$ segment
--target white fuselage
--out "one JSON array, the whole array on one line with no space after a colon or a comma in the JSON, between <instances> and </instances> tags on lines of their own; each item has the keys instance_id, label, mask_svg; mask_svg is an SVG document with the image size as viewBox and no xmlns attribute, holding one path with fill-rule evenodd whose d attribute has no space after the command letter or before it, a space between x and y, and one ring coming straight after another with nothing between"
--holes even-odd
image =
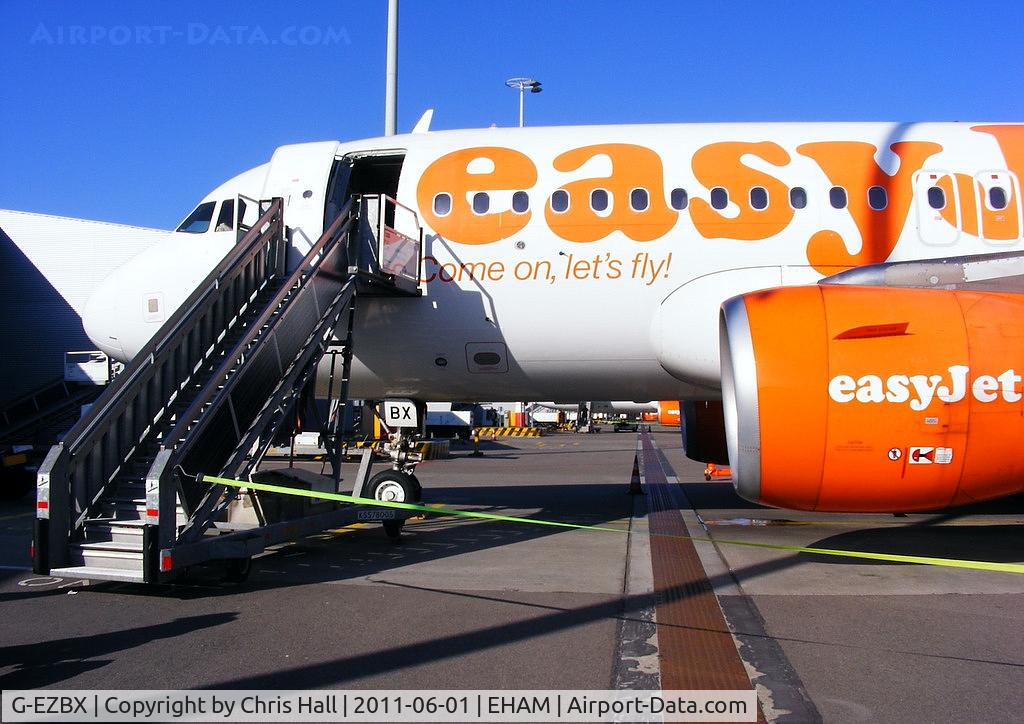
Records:
<instances>
[{"instance_id":1,"label":"white fuselage","mask_svg":"<svg viewBox=\"0 0 1024 724\"><path fill-rule=\"evenodd\" d=\"M359 298L351 395L357 398L410 397L425 400L713 399L719 395L718 317L721 301L740 293L773 286L812 283L832 272L868 263L1008 251L1022 248L1020 192L1012 150L1017 128L976 124L822 124L720 124L499 129L419 133L341 144L333 142L281 147L270 162L225 183L204 200L284 197L284 219L300 252L321 234L332 164L341 157L403 156L396 200L415 211L424 230L423 296L416 298ZM213 230L178 234L138 256L100 289L87 311L86 327L95 342L118 356L132 356L235 241L234 233ZM474 365L473 354L497 349L507 364L483 370ZM161 314L146 314L145 295L162 294Z\"/></svg>"}]
</instances>

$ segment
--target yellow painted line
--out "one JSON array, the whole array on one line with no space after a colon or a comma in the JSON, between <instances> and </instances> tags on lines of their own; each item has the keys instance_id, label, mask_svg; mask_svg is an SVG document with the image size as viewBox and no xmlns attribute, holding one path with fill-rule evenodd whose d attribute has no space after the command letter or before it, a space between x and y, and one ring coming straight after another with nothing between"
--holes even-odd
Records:
<instances>
[{"instance_id":1,"label":"yellow painted line","mask_svg":"<svg viewBox=\"0 0 1024 724\"><path fill-rule=\"evenodd\" d=\"M631 535L632 531L617 528L579 524L446 508L437 508L420 504L391 502L334 493L319 492L210 476L202 476L201 481L211 483L302 497L331 500L370 506L488 520L510 522L549 527L614 533ZM1019 574L1024 574L1024 563L1005 563L854 551L705 538L701 537L654 534L649 534L664 538L723 545L860 559Z\"/></svg>"}]
</instances>

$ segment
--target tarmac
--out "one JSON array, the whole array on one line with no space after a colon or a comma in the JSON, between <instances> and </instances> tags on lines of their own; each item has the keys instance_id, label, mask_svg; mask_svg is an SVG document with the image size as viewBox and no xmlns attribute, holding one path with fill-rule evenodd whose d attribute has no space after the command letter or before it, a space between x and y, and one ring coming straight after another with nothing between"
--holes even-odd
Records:
<instances>
[{"instance_id":1,"label":"tarmac","mask_svg":"<svg viewBox=\"0 0 1024 724\"><path fill-rule=\"evenodd\" d=\"M182 584L153 587L50 579L31 574L28 555L34 501L0 504L0 684L1 688L485 689L577 689L646 688L723 681L756 687L765 721L993 721L1017 719L1024 703L1024 575L849 559L733 545L735 541L1009 562L1024 562L1020 533L1024 510L1018 500L945 514L839 515L765 509L738 499L727 481L704 482L703 465L684 458L678 430L655 428L646 449L637 433L612 433L607 426L604 433L485 441L483 458L456 447L449 459L426 461L417 469L426 504L620 529L633 535L441 516L410 521L396 544L375 524L360 524L280 546L256 558L249 581L240 586L222 583L217 566L196 570ZM645 495L627 493L639 445ZM712 537L717 543L691 543L683 536Z\"/></svg>"}]
</instances>

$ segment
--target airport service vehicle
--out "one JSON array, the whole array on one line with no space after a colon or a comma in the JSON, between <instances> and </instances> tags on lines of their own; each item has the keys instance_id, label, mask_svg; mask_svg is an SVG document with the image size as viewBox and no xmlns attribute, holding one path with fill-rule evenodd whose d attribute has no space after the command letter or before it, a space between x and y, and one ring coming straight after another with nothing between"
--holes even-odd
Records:
<instances>
[{"instance_id":1,"label":"airport service vehicle","mask_svg":"<svg viewBox=\"0 0 1024 724\"><path fill-rule=\"evenodd\" d=\"M1024 126L1001 123L783 123L501 128L430 132L426 118L412 133L358 141L310 143L279 147L267 163L230 179L205 197L174 233L133 258L94 291L82 320L96 346L118 360L136 360L166 322L189 305L198 286L249 231L269 225L264 211L274 204L286 233L286 270L302 269L323 239L348 223L373 230L335 271L341 285L361 273L362 289L330 321L343 358L324 353L315 367L316 394L336 396L342 379L351 398L427 401L530 400L681 400L688 456L731 467L736 490L748 499L775 506L832 511L901 511L934 509L1004 496L1024 490L1024 470L1010 448L1021 434L1024 355L1024 248L1020 175L1024 170ZM394 472L410 477L416 461L398 435ZM401 251L382 266L387 241Z\"/></svg>"},{"instance_id":2,"label":"airport service vehicle","mask_svg":"<svg viewBox=\"0 0 1024 724\"><path fill-rule=\"evenodd\" d=\"M530 417L533 426L539 427L543 429L554 429L565 422L565 411L556 409L550 409L537 406L532 409L530 413Z\"/></svg>"},{"instance_id":3,"label":"airport service vehicle","mask_svg":"<svg viewBox=\"0 0 1024 724\"><path fill-rule=\"evenodd\" d=\"M708 463L705 468L704 473L704 477L706 481L712 481L713 479L726 478L731 478L731 470L726 466L720 466L713 463Z\"/></svg>"},{"instance_id":4,"label":"airport service vehicle","mask_svg":"<svg viewBox=\"0 0 1024 724\"><path fill-rule=\"evenodd\" d=\"M484 410L477 404L428 402L426 407L425 428L428 435L443 438L456 438L467 440L471 438L473 429L484 424Z\"/></svg>"}]
</instances>

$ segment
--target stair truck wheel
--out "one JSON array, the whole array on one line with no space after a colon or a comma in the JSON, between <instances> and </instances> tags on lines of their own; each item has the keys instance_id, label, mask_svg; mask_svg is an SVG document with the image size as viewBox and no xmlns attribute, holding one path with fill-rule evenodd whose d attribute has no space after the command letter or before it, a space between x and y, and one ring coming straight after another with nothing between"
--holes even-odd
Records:
<instances>
[{"instance_id":1,"label":"stair truck wheel","mask_svg":"<svg viewBox=\"0 0 1024 724\"><path fill-rule=\"evenodd\" d=\"M226 569L224 577L224 581L231 583L240 584L245 582L251 573L252 567L252 557L227 559L226 564Z\"/></svg>"},{"instance_id":2,"label":"stair truck wheel","mask_svg":"<svg viewBox=\"0 0 1024 724\"><path fill-rule=\"evenodd\" d=\"M417 478L413 475L391 469L379 473L370 478L367 485L366 497L387 502L396 502L415 503L421 500L422 488ZM397 539L400 535L405 519L382 521L385 532L390 538Z\"/></svg>"}]
</instances>

